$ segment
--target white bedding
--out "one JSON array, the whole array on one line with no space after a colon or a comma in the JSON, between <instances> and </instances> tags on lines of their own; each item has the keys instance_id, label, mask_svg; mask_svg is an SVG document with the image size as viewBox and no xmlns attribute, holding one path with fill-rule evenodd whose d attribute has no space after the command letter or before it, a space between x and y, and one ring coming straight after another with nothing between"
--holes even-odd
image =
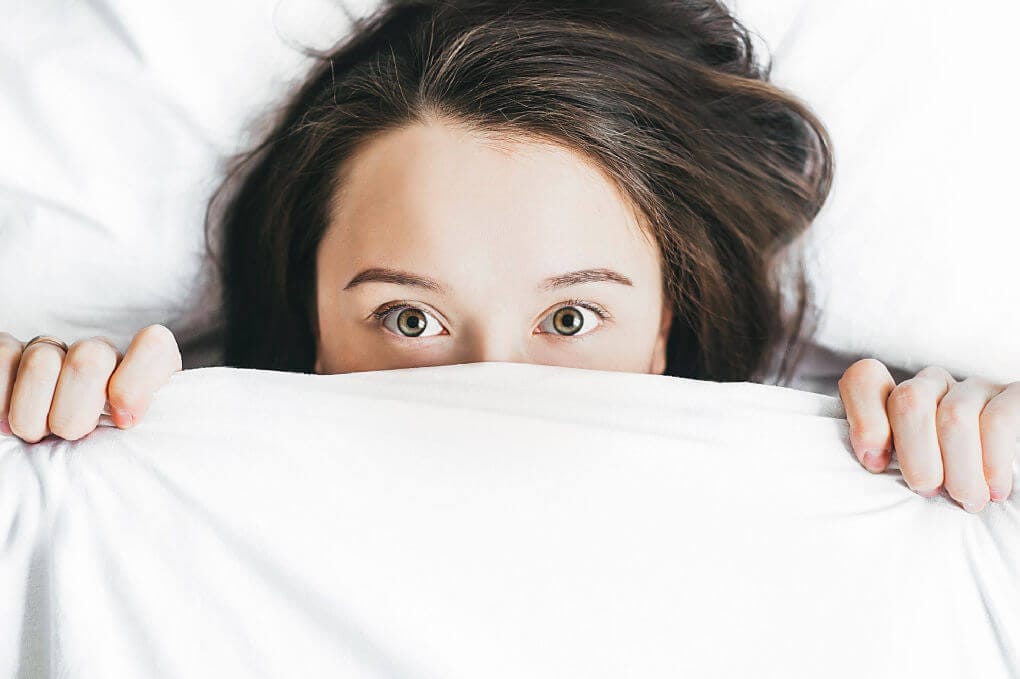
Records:
<instances>
[{"instance_id":1,"label":"white bedding","mask_svg":"<svg viewBox=\"0 0 1020 679\"><path fill-rule=\"evenodd\" d=\"M585 677L1016 677L1020 671L1020 519L1016 497L972 516L945 495L928 501L907 489L896 466L880 476L864 471L850 453L841 403L829 396L754 384L726 384L525 364L487 363L328 376L216 368L179 372L160 393L140 427L126 431L102 427L75 444L51 438L32 446L0 436L0 677Z\"/></svg>"}]
</instances>

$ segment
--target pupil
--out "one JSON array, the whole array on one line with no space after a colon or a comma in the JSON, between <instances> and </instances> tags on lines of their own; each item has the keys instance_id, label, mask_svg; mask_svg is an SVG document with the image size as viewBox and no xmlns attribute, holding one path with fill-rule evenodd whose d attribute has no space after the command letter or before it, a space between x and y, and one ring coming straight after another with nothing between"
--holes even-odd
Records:
<instances>
[{"instance_id":1,"label":"pupil","mask_svg":"<svg viewBox=\"0 0 1020 679\"><path fill-rule=\"evenodd\" d=\"M576 333L580 328L582 321L580 315L570 308L564 308L557 313L556 318L561 330L565 334L571 335Z\"/></svg>"},{"instance_id":2,"label":"pupil","mask_svg":"<svg viewBox=\"0 0 1020 679\"><path fill-rule=\"evenodd\" d=\"M398 316L398 323L402 332L411 336L416 336L420 335L424 328L425 322L423 318L420 318L420 312L414 309L406 309Z\"/></svg>"}]
</instances>

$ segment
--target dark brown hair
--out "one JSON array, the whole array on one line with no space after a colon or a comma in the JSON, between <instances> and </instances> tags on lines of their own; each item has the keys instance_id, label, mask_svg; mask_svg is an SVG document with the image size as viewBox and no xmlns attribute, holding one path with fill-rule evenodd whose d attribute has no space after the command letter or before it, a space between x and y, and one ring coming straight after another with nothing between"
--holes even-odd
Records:
<instances>
[{"instance_id":1,"label":"dark brown hair","mask_svg":"<svg viewBox=\"0 0 1020 679\"><path fill-rule=\"evenodd\" d=\"M602 168L632 203L659 248L665 268L663 289L675 312L667 349L667 375L722 381L762 380L773 374L785 380L815 318L801 257L793 271L786 270L792 247L820 209L830 187L833 160L825 129L804 105L768 82L770 65L758 63L749 34L721 3L708 0L391 0L355 26L339 46L321 55L309 76L293 94L259 147L239 157L209 206L207 226L221 226L226 366L312 372L316 356L316 256L342 167L356 149L377 134L430 116L496 137L550 141L582 155ZM792 281L792 306L783 290L783 281Z\"/></svg>"}]
</instances>

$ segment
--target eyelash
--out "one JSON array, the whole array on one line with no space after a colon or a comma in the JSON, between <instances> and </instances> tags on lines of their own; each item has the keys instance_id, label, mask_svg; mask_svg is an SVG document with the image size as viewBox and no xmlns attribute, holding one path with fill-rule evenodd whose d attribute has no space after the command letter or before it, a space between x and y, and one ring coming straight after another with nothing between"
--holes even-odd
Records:
<instances>
[{"instance_id":1,"label":"eyelash","mask_svg":"<svg viewBox=\"0 0 1020 679\"><path fill-rule=\"evenodd\" d=\"M564 301L559 304L556 310L568 306L582 307L591 311L597 315L602 321L611 320L612 316L609 312L600 306L583 300L570 299ZM410 308L421 308L405 302L394 302L384 306L371 314L381 325L385 317L391 312L397 309ZM574 342L582 341L592 334L590 332L579 336L553 335L559 339ZM408 337L401 339L414 340L415 338Z\"/></svg>"}]
</instances>

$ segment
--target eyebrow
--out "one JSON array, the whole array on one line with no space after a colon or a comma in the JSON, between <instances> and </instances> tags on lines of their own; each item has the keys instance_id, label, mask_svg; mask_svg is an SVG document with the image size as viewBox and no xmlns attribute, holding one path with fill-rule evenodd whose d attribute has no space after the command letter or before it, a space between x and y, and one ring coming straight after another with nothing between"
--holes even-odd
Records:
<instances>
[{"instance_id":1,"label":"eyebrow","mask_svg":"<svg viewBox=\"0 0 1020 679\"><path fill-rule=\"evenodd\" d=\"M438 280L405 271L383 267L373 267L361 271L344 287L344 291L349 291L364 283L371 282L379 282L423 288L445 296L450 288ZM538 285L539 290L550 291L585 283L600 282L614 282L622 285L633 286L632 281L626 276L608 268L595 268L574 271L548 277Z\"/></svg>"}]
</instances>

